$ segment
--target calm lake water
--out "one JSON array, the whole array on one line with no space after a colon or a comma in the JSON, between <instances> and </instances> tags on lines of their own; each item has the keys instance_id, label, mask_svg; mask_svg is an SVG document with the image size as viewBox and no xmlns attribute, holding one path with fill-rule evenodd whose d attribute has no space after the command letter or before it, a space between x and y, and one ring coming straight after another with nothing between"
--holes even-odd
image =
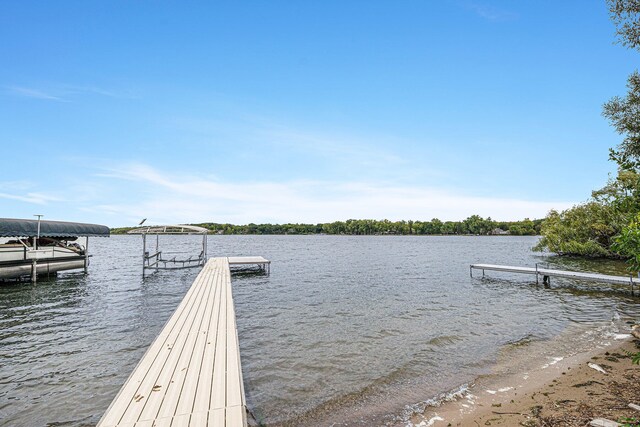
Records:
<instances>
[{"instance_id":1,"label":"calm lake water","mask_svg":"<svg viewBox=\"0 0 640 427\"><path fill-rule=\"evenodd\" d=\"M549 353L588 346L587 336L606 337L640 314L639 298L631 298L627 287L554 280L550 290L535 284L532 277L492 273L471 280L468 265L477 262L531 266L542 260L570 269L624 274L624 264L608 262L586 262L531 253L536 237L310 236L209 236L210 256L261 255L272 261L271 275L237 274L232 279L247 401L255 418L268 425L404 425L413 407L489 372L505 345L522 342L549 340L570 330L569 338L549 349ZM141 238L137 236L114 236L108 239L92 238L90 275L75 273L60 274L56 280L0 286L0 426L94 426L190 286L198 270L163 272L141 279ZM198 237L177 236L160 238L165 252L198 251Z\"/></svg>"}]
</instances>

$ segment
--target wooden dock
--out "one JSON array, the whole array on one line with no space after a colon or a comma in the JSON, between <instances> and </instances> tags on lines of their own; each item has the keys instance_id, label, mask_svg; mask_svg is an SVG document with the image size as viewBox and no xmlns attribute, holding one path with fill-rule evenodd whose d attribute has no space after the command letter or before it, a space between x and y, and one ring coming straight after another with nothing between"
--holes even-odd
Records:
<instances>
[{"instance_id":1,"label":"wooden dock","mask_svg":"<svg viewBox=\"0 0 640 427\"><path fill-rule=\"evenodd\" d=\"M98 427L206 426L227 427L247 427L247 415L229 267L230 258L211 258L199 274L183 300L138 364L100 421Z\"/></svg>"},{"instance_id":2,"label":"wooden dock","mask_svg":"<svg viewBox=\"0 0 640 427\"><path fill-rule=\"evenodd\" d=\"M484 264L472 264L470 267L470 273L473 278L473 270L482 270L484 276L484 270L534 275L536 276L536 283L541 275L544 283L549 283L551 277L557 277L597 282L615 284L627 284L631 286L632 294L634 290L634 286L640 284L640 279L632 276L619 276L591 273L553 269L536 267L526 267Z\"/></svg>"}]
</instances>

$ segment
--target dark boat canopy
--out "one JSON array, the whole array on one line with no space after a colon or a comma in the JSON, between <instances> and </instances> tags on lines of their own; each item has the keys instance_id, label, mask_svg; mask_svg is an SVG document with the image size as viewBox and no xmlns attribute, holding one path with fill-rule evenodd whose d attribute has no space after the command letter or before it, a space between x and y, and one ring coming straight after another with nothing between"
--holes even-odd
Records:
<instances>
[{"instance_id":1,"label":"dark boat canopy","mask_svg":"<svg viewBox=\"0 0 640 427\"><path fill-rule=\"evenodd\" d=\"M108 237L110 234L110 229L106 226L93 224L40 220L40 237L54 237L58 238L69 237L87 237L91 236ZM0 218L0 237L33 237L37 236L38 230L38 220Z\"/></svg>"}]
</instances>

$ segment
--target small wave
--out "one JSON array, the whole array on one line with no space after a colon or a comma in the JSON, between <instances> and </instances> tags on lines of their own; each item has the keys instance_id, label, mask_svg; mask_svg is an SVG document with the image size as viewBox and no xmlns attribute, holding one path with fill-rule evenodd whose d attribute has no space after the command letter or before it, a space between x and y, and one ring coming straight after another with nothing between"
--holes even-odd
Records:
<instances>
[{"instance_id":1,"label":"small wave","mask_svg":"<svg viewBox=\"0 0 640 427\"><path fill-rule=\"evenodd\" d=\"M614 340L625 340L632 337L632 335L630 334L614 334L613 337Z\"/></svg>"},{"instance_id":2,"label":"small wave","mask_svg":"<svg viewBox=\"0 0 640 427\"><path fill-rule=\"evenodd\" d=\"M519 347L527 345L539 339L533 334L527 334L518 338L507 341L505 345L511 347Z\"/></svg>"},{"instance_id":3,"label":"small wave","mask_svg":"<svg viewBox=\"0 0 640 427\"><path fill-rule=\"evenodd\" d=\"M466 383L452 390L440 394L432 398L410 405L406 405L401 415L396 421L406 423L407 427L422 427L431 425L436 419L432 418L428 421L434 420L431 424L423 424L425 420L415 426L411 421L412 417L423 414L428 407L438 407L445 403L463 398L469 393L470 384Z\"/></svg>"},{"instance_id":4,"label":"small wave","mask_svg":"<svg viewBox=\"0 0 640 427\"><path fill-rule=\"evenodd\" d=\"M453 344L461 340L462 340L462 338L458 336L454 335L443 335L432 338L425 344L439 347Z\"/></svg>"},{"instance_id":5,"label":"small wave","mask_svg":"<svg viewBox=\"0 0 640 427\"><path fill-rule=\"evenodd\" d=\"M545 369L549 367L550 366L554 365L563 360L564 358L563 356L559 356L557 357L551 357L551 361L545 364L541 367L541 369Z\"/></svg>"},{"instance_id":6,"label":"small wave","mask_svg":"<svg viewBox=\"0 0 640 427\"><path fill-rule=\"evenodd\" d=\"M504 393L513 389L513 387L502 387L504 388L500 388L497 390L484 390L488 393L492 395L494 395L498 393Z\"/></svg>"},{"instance_id":7,"label":"small wave","mask_svg":"<svg viewBox=\"0 0 640 427\"><path fill-rule=\"evenodd\" d=\"M437 415L434 416L428 420L425 420L419 423L416 427L429 427L433 425L436 421L444 421L444 418L441 417Z\"/></svg>"}]
</instances>

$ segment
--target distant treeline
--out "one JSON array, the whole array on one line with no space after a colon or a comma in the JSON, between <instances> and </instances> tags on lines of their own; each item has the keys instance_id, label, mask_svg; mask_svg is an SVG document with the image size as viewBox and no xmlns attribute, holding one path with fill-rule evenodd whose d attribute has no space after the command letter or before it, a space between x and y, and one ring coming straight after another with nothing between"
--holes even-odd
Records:
<instances>
[{"instance_id":1,"label":"distant treeline","mask_svg":"<svg viewBox=\"0 0 640 427\"><path fill-rule=\"evenodd\" d=\"M436 218L429 221L421 221L357 220L353 219L328 223L310 224L289 223L285 224L252 224L240 225L216 223L210 223L190 224L208 228L212 234L273 235L316 234L347 235L489 235L493 234L528 235L539 235L542 220L533 220L527 219L513 222L495 221L489 218L484 219L476 214L462 221L442 221ZM111 229L112 234L124 234L133 227Z\"/></svg>"}]
</instances>

